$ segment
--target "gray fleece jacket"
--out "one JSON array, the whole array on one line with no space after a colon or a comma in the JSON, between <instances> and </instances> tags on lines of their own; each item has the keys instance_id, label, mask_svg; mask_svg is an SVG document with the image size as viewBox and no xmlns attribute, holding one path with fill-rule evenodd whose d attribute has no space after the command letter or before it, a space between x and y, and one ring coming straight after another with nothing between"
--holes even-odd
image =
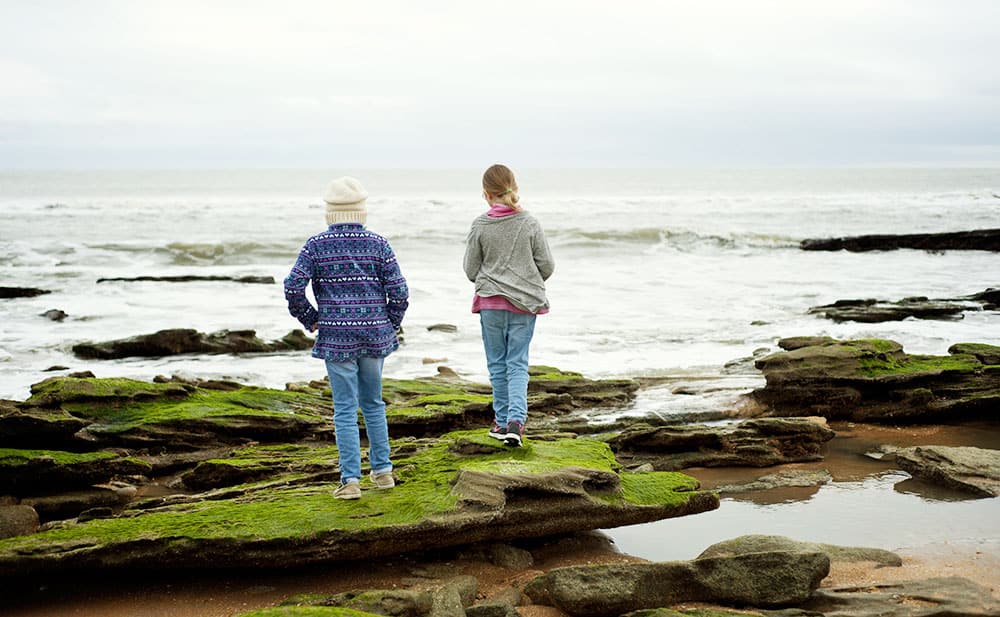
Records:
<instances>
[{"instance_id":1,"label":"gray fleece jacket","mask_svg":"<svg viewBox=\"0 0 1000 617\"><path fill-rule=\"evenodd\" d=\"M554 270L554 262L544 234L537 220L527 212L521 211L515 214L496 218L483 214L473 221L468 237L464 261L464 269L469 280L475 283L475 293L482 297L503 296L516 306L532 313L549 308L544 281L550 277Z\"/></svg>"}]
</instances>

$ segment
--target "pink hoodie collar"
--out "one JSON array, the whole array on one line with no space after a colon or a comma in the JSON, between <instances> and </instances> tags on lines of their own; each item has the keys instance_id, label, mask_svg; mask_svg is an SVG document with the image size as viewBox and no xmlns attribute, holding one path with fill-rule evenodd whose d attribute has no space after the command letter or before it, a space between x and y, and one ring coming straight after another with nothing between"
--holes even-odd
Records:
<instances>
[{"instance_id":1,"label":"pink hoodie collar","mask_svg":"<svg viewBox=\"0 0 1000 617\"><path fill-rule=\"evenodd\" d=\"M490 209L488 210L487 215L493 218L499 218L511 215L517 213L518 211L504 204L495 203L491 205Z\"/></svg>"}]
</instances>

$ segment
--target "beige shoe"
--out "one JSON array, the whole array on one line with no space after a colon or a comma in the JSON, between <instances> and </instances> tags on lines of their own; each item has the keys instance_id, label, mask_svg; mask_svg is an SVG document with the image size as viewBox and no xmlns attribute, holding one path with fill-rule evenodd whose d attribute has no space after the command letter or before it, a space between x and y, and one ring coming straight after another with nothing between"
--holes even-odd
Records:
<instances>
[{"instance_id":1,"label":"beige shoe","mask_svg":"<svg viewBox=\"0 0 1000 617\"><path fill-rule=\"evenodd\" d=\"M345 499L349 500L358 499L361 497L361 493L360 484L357 482L349 482L338 487L334 492L334 497L338 499Z\"/></svg>"},{"instance_id":2,"label":"beige shoe","mask_svg":"<svg viewBox=\"0 0 1000 617\"><path fill-rule=\"evenodd\" d=\"M391 471L375 474L373 470L369 476L377 489L387 489L392 488L396 485Z\"/></svg>"}]
</instances>

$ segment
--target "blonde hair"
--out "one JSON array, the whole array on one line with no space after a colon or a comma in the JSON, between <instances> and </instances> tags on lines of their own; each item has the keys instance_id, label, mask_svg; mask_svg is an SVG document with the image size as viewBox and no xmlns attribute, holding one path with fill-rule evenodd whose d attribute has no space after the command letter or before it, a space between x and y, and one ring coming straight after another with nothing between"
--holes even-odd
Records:
<instances>
[{"instance_id":1,"label":"blonde hair","mask_svg":"<svg viewBox=\"0 0 1000 617\"><path fill-rule=\"evenodd\" d=\"M494 164L484 172L482 183L484 192L493 197L497 202L502 203L516 210L520 210L519 202L518 187L513 172L503 164Z\"/></svg>"}]
</instances>

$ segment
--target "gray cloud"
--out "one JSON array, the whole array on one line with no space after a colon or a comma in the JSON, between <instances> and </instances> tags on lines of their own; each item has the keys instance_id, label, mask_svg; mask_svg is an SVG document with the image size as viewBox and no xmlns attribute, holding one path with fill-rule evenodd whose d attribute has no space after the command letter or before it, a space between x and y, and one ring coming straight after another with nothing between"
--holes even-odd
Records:
<instances>
[{"instance_id":1,"label":"gray cloud","mask_svg":"<svg viewBox=\"0 0 1000 617\"><path fill-rule=\"evenodd\" d=\"M757 2L508 2L498 6L471 2L86 2L45 0L6 7L0 34L0 167L456 166L503 158L532 166L994 164L1000 160L1000 72L992 52L1000 5L988 0L953 3L921 1Z\"/></svg>"}]
</instances>

